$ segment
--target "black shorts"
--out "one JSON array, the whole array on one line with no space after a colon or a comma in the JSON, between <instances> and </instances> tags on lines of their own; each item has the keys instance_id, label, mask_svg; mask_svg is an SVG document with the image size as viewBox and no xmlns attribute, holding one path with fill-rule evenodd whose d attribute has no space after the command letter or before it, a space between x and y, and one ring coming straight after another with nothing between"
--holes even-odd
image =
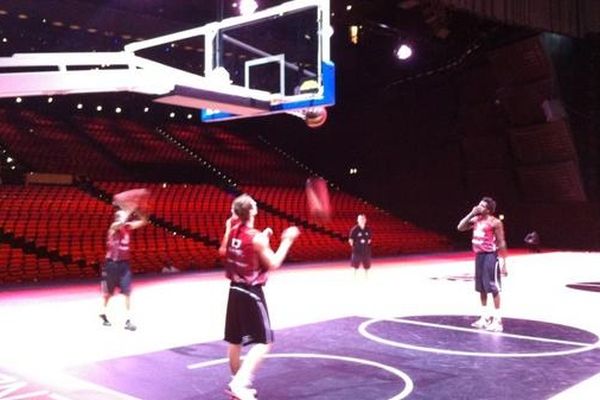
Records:
<instances>
[{"instance_id":1,"label":"black shorts","mask_svg":"<svg viewBox=\"0 0 600 400\"><path fill-rule=\"evenodd\" d=\"M492 293L495 295L501 291L501 277L497 254L496 252L491 252L487 253L483 252L481 253L476 253L475 264L475 290L481 293Z\"/></svg>"},{"instance_id":2,"label":"black shorts","mask_svg":"<svg viewBox=\"0 0 600 400\"><path fill-rule=\"evenodd\" d=\"M244 284L232 282L230 287L227 308L225 331L225 341L234 344L238 344L247 345L257 343L269 344L273 342L274 336L270 323L267 306L261 285L251 286Z\"/></svg>"},{"instance_id":3,"label":"black shorts","mask_svg":"<svg viewBox=\"0 0 600 400\"><path fill-rule=\"evenodd\" d=\"M353 251L351 257L351 262L350 260L351 267L357 269L362 265L364 269L369 269L371 266L371 252L370 247L362 251Z\"/></svg>"},{"instance_id":4,"label":"black shorts","mask_svg":"<svg viewBox=\"0 0 600 400\"><path fill-rule=\"evenodd\" d=\"M107 259L102 269L101 286L103 294L113 295L116 287L120 287L120 292L125 295L129 295L131 292L132 274L130 268L129 262L125 260L123 261L115 261Z\"/></svg>"}]
</instances>

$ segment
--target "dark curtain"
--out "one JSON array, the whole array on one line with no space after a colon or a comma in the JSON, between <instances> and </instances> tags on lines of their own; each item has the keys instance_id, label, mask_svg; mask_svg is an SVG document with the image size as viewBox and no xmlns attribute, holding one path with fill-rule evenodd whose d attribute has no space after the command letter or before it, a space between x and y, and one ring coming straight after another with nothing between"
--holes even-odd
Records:
<instances>
[{"instance_id":1,"label":"dark curtain","mask_svg":"<svg viewBox=\"0 0 600 400\"><path fill-rule=\"evenodd\" d=\"M527 26L546 31L554 32L577 37L584 37L589 34L600 32L600 1L596 0L441 0L442 2L474 13L483 16L495 19L509 24Z\"/></svg>"}]
</instances>

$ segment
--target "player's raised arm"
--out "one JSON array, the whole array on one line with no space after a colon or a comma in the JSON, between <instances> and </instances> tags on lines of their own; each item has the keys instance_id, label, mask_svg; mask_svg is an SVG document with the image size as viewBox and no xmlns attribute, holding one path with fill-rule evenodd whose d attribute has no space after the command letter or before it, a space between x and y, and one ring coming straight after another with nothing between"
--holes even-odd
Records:
<instances>
[{"instance_id":1,"label":"player's raised arm","mask_svg":"<svg viewBox=\"0 0 600 400\"><path fill-rule=\"evenodd\" d=\"M135 220L129 221L127 222L127 226L131 229L133 230L138 229L148 224L149 221L147 216L142 212L138 210L133 214L137 217Z\"/></svg>"},{"instance_id":2,"label":"player's raised arm","mask_svg":"<svg viewBox=\"0 0 600 400\"><path fill-rule=\"evenodd\" d=\"M233 215L233 211L232 210L232 215L226 220L225 225L225 231L221 241L220 248L219 246L218 252L220 256L225 256L227 251L227 245L232 227L235 223L239 221L237 217Z\"/></svg>"},{"instance_id":3,"label":"player's raised arm","mask_svg":"<svg viewBox=\"0 0 600 400\"><path fill-rule=\"evenodd\" d=\"M123 210L119 210L114 213L114 219L110 226L108 230L110 235L111 234L112 234L122 227L122 226L126 224L129 218L131 213L127 211Z\"/></svg>"},{"instance_id":4,"label":"player's raised arm","mask_svg":"<svg viewBox=\"0 0 600 400\"><path fill-rule=\"evenodd\" d=\"M269 237L270 235L263 233L256 235L253 242L254 246L258 253L262 263L268 270L275 269L280 267L293 243L299 235L300 231L297 227L293 226L284 230L281 237L281 241L278 249L274 252L271 248L269 242Z\"/></svg>"},{"instance_id":5,"label":"player's raised arm","mask_svg":"<svg viewBox=\"0 0 600 400\"><path fill-rule=\"evenodd\" d=\"M474 207L473 208L464 218L460 220L457 226L457 230L462 232L471 229L472 225L472 218L481 213L481 208L479 205Z\"/></svg>"}]
</instances>

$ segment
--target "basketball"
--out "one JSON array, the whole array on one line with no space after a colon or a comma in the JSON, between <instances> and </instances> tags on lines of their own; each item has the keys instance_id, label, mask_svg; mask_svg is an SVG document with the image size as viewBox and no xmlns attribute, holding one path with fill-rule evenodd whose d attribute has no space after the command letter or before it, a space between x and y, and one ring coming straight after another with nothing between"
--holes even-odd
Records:
<instances>
[{"instance_id":1,"label":"basketball","mask_svg":"<svg viewBox=\"0 0 600 400\"><path fill-rule=\"evenodd\" d=\"M328 116L327 111L325 107L312 107L301 110L305 122L308 127L313 128L317 128L322 126L326 121ZM313 93L315 94L319 92L320 86L319 81L312 79L308 79L301 83L298 89L298 93L301 94Z\"/></svg>"},{"instance_id":2,"label":"basketball","mask_svg":"<svg viewBox=\"0 0 600 400\"><path fill-rule=\"evenodd\" d=\"M304 116L305 114L305 122L308 127L313 128L317 128L322 126L326 122L328 115L327 111L325 107L317 107L311 108L306 110Z\"/></svg>"},{"instance_id":3,"label":"basketball","mask_svg":"<svg viewBox=\"0 0 600 400\"><path fill-rule=\"evenodd\" d=\"M318 177L309 178L306 183L306 191L307 207L310 217L327 220L331 217L331 209L330 198L327 181L325 179Z\"/></svg>"},{"instance_id":4,"label":"basketball","mask_svg":"<svg viewBox=\"0 0 600 400\"><path fill-rule=\"evenodd\" d=\"M147 189L141 188L137 189L133 189L118 193L113 196L113 205L117 206L123 210L130 212L134 211L137 209L145 210L148 206L150 192Z\"/></svg>"}]
</instances>

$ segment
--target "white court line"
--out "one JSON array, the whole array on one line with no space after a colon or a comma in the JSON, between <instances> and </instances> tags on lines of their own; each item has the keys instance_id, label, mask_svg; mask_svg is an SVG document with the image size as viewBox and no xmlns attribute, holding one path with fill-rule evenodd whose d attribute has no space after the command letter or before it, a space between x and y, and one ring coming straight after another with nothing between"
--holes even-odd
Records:
<instances>
[{"instance_id":1,"label":"white court line","mask_svg":"<svg viewBox=\"0 0 600 400\"><path fill-rule=\"evenodd\" d=\"M391 366L373 361L359 358L343 356L312 353L274 353L272 354L268 354L263 358L293 358L316 359L324 359L349 362L360 364L382 369L400 378L404 383L404 387L402 391L389 399L390 400L400 400L406 398L414 389L414 384L410 377L407 374L400 370ZM227 358L220 358L222 359L211 360L204 362L191 364L186 367L191 370L227 363L230 360Z\"/></svg>"},{"instance_id":2,"label":"white court line","mask_svg":"<svg viewBox=\"0 0 600 400\"><path fill-rule=\"evenodd\" d=\"M15 400L31 399L46 397L50 392L47 390L41 390L33 392L29 392L24 394L11 395L10 397L5 397L4 394L9 394L15 390L17 390L9 387L7 390L3 390L0 394L0 395L2 399Z\"/></svg>"},{"instance_id":3,"label":"white court line","mask_svg":"<svg viewBox=\"0 0 600 400\"><path fill-rule=\"evenodd\" d=\"M568 286L582 286L587 287L600 288L600 283L570 283L572 284L568 284Z\"/></svg>"},{"instance_id":4,"label":"white court line","mask_svg":"<svg viewBox=\"0 0 600 400\"><path fill-rule=\"evenodd\" d=\"M570 341L523 335L514 334L502 332L493 332L485 330L474 329L449 325L445 325L427 322L397 318L393 318L388 320L390 321L408 324L452 330L471 333L486 334L524 340L539 341L539 342L560 344L574 346L585 346L596 345L598 342L591 343Z\"/></svg>"},{"instance_id":5,"label":"white court line","mask_svg":"<svg viewBox=\"0 0 600 400\"><path fill-rule=\"evenodd\" d=\"M50 398L54 400L74 400L68 397L65 397L65 396L54 393L53 393L49 395Z\"/></svg>"},{"instance_id":6,"label":"white court line","mask_svg":"<svg viewBox=\"0 0 600 400\"><path fill-rule=\"evenodd\" d=\"M54 400L74 400L78 398L82 392L86 393L86 397L92 398L118 400L141 400L138 398L118 391L71 375L65 372L49 372L45 374L41 370L36 373L23 374L24 379L30 382L47 387L48 397ZM4 399L0 392L0 399Z\"/></svg>"},{"instance_id":7,"label":"white court line","mask_svg":"<svg viewBox=\"0 0 600 400\"><path fill-rule=\"evenodd\" d=\"M195 369L199 369L212 366L223 364L228 362L230 360L227 358L220 358L222 359L217 359L188 365L187 368L191 370ZM241 359L243 360L245 357L242 356Z\"/></svg>"},{"instance_id":8,"label":"white court line","mask_svg":"<svg viewBox=\"0 0 600 400\"><path fill-rule=\"evenodd\" d=\"M405 343L380 337L368 331L368 327L373 324L381 322L386 322L411 323L419 325L425 325L438 328L456 330L474 334L490 334L494 337L502 338L500 335L507 337L512 334L504 333L495 333L452 326L435 324L409 320L386 318L388 319L373 319L367 320L361 323L358 328L359 333L367 339L383 345L411 350L440 354L458 356L483 357L502 358L526 358L543 357L562 356L580 353L598 349L599 345L598 341L594 343L586 343L562 341L554 339L530 337L519 335L512 335L516 338L524 340L534 340L566 345L571 346L573 348L565 350L534 352L527 353L525 352L502 353L498 352L484 352L457 350L422 346Z\"/></svg>"},{"instance_id":9,"label":"white court line","mask_svg":"<svg viewBox=\"0 0 600 400\"><path fill-rule=\"evenodd\" d=\"M96 391L93 395L110 395L112 400L142 400L139 398L110 388L99 384L95 383L64 373L62 375L63 383L66 387L67 391L72 391L77 392L81 390ZM53 376L52 380L62 379L60 376Z\"/></svg>"}]
</instances>

